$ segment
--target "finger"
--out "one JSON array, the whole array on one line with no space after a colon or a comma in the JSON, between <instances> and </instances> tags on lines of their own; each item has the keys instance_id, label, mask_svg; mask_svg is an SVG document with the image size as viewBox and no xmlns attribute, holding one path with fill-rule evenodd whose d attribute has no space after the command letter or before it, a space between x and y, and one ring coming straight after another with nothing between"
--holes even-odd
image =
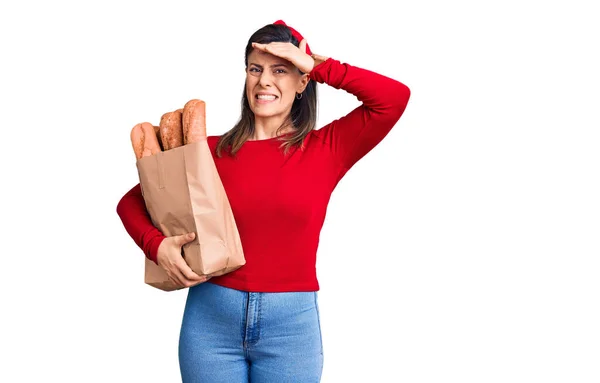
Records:
<instances>
[{"instance_id":1,"label":"finger","mask_svg":"<svg viewBox=\"0 0 600 383\"><path fill-rule=\"evenodd\" d=\"M175 244L179 247L181 247L186 244L193 241L195 238L195 232L191 232L181 235L175 237Z\"/></svg>"},{"instance_id":2,"label":"finger","mask_svg":"<svg viewBox=\"0 0 600 383\"><path fill-rule=\"evenodd\" d=\"M170 264L170 266L169 267L165 267L164 269L168 277L171 282L179 287L183 287L182 281L183 277L179 272L178 268L174 264Z\"/></svg>"},{"instance_id":3,"label":"finger","mask_svg":"<svg viewBox=\"0 0 600 383\"><path fill-rule=\"evenodd\" d=\"M280 42L272 42L268 44L264 44L254 43L260 51L269 53L278 57L283 58L289 61L293 61L294 58L298 56L299 51L305 54L300 48L289 42L282 43Z\"/></svg>"},{"instance_id":4,"label":"finger","mask_svg":"<svg viewBox=\"0 0 600 383\"><path fill-rule=\"evenodd\" d=\"M294 46L290 43L286 43L287 45L286 46L278 45L274 45L277 43L261 44L256 43L255 49L256 48L261 52L267 53L280 58L290 61L293 56L295 52L290 48L292 47L297 50L298 48ZM291 45L291 47L287 46L288 45Z\"/></svg>"},{"instance_id":5,"label":"finger","mask_svg":"<svg viewBox=\"0 0 600 383\"><path fill-rule=\"evenodd\" d=\"M202 278L199 282L195 282L192 286L194 286L198 284L204 283L211 279L211 277L206 276L202 276Z\"/></svg>"},{"instance_id":6,"label":"finger","mask_svg":"<svg viewBox=\"0 0 600 383\"><path fill-rule=\"evenodd\" d=\"M205 278L203 277L205 276L201 276L194 272L185 261L186 260L181 259L183 260L177 264L182 275L186 280L186 282L197 282Z\"/></svg>"},{"instance_id":7,"label":"finger","mask_svg":"<svg viewBox=\"0 0 600 383\"><path fill-rule=\"evenodd\" d=\"M180 270L176 267L175 266L175 271L173 271L173 276L175 280L174 282L180 286L182 287L186 287L188 283L187 279Z\"/></svg>"},{"instance_id":8,"label":"finger","mask_svg":"<svg viewBox=\"0 0 600 383\"><path fill-rule=\"evenodd\" d=\"M171 275L169 275L169 280L177 289L181 289L183 287L177 278Z\"/></svg>"},{"instance_id":9,"label":"finger","mask_svg":"<svg viewBox=\"0 0 600 383\"><path fill-rule=\"evenodd\" d=\"M302 52L307 53L306 48L307 44L306 39L304 39L300 42L299 47L299 48Z\"/></svg>"},{"instance_id":10,"label":"finger","mask_svg":"<svg viewBox=\"0 0 600 383\"><path fill-rule=\"evenodd\" d=\"M257 43L252 43L252 45L253 47L258 49L261 51L274 54L275 49L274 49L276 44L274 43L265 44Z\"/></svg>"}]
</instances>

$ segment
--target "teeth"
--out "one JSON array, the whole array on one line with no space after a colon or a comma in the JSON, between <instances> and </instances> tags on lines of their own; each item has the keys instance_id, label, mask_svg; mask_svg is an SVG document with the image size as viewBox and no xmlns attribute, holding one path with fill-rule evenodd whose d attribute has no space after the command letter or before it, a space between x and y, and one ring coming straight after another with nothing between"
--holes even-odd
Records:
<instances>
[{"instance_id":1,"label":"teeth","mask_svg":"<svg viewBox=\"0 0 600 383\"><path fill-rule=\"evenodd\" d=\"M272 95L257 95L258 100L259 99L266 100L274 100L276 97Z\"/></svg>"}]
</instances>

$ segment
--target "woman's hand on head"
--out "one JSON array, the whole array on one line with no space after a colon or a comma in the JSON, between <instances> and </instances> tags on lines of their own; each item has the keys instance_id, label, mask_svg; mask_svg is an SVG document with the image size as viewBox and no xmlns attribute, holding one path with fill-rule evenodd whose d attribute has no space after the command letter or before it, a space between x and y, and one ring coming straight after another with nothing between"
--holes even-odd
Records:
<instances>
[{"instance_id":1,"label":"woman's hand on head","mask_svg":"<svg viewBox=\"0 0 600 383\"><path fill-rule=\"evenodd\" d=\"M303 39L297 48L294 44L287 42L273 42L266 44L262 44L254 42L251 44L254 48L259 50L287 60L297 67L301 71L307 74L311 72L315 65L315 61L311 56L306 53L306 39Z\"/></svg>"},{"instance_id":2,"label":"woman's hand on head","mask_svg":"<svg viewBox=\"0 0 600 383\"><path fill-rule=\"evenodd\" d=\"M181 250L184 245L194 240L196 234L192 232L186 234L168 237L164 239L159 246L157 256L157 264L164 269L170 280L180 288L190 287L207 281L211 277L205 276L200 276L191 269L182 256Z\"/></svg>"}]
</instances>

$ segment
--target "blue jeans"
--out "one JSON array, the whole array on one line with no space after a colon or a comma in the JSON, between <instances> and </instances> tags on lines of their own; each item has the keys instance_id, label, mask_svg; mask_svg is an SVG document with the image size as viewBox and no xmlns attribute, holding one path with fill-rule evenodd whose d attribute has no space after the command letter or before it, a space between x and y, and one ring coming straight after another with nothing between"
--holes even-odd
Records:
<instances>
[{"instance_id":1,"label":"blue jeans","mask_svg":"<svg viewBox=\"0 0 600 383\"><path fill-rule=\"evenodd\" d=\"M179 340L179 362L183 383L240 383L244 382L263 383L278 382L311 383L320 381L323 365L323 351L317 297L317 292L250 293L220 286L209 282L189 287Z\"/></svg>"}]
</instances>

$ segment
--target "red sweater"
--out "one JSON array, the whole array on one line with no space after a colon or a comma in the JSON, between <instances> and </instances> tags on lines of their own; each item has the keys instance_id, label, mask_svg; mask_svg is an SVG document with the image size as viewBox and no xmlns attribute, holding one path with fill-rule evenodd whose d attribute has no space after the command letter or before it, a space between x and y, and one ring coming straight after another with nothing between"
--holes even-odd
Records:
<instances>
[{"instance_id":1,"label":"red sweater","mask_svg":"<svg viewBox=\"0 0 600 383\"><path fill-rule=\"evenodd\" d=\"M235 271L210 279L212 283L244 291L263 292L316 291L320 288L316 276L316 253L329 199L335 187L348 170L380 142L398 121L406 108L410 95L410 89L400 82L376 73L329 58L315 67L310 74L311 79L354 94L362 104L348 114L306 135L304 150L292 150L285 158L276 138L245 142L234 159L226 153L219 159L214 152L220 136L208 136L208 144L213 152L214 161L231 205L247 263ZM165 236L153 224L149 216L138 184L125 194L118 204L117 211L128 233L149 259L156 261L158 247Z\"/></svg>"}]
</instances>

